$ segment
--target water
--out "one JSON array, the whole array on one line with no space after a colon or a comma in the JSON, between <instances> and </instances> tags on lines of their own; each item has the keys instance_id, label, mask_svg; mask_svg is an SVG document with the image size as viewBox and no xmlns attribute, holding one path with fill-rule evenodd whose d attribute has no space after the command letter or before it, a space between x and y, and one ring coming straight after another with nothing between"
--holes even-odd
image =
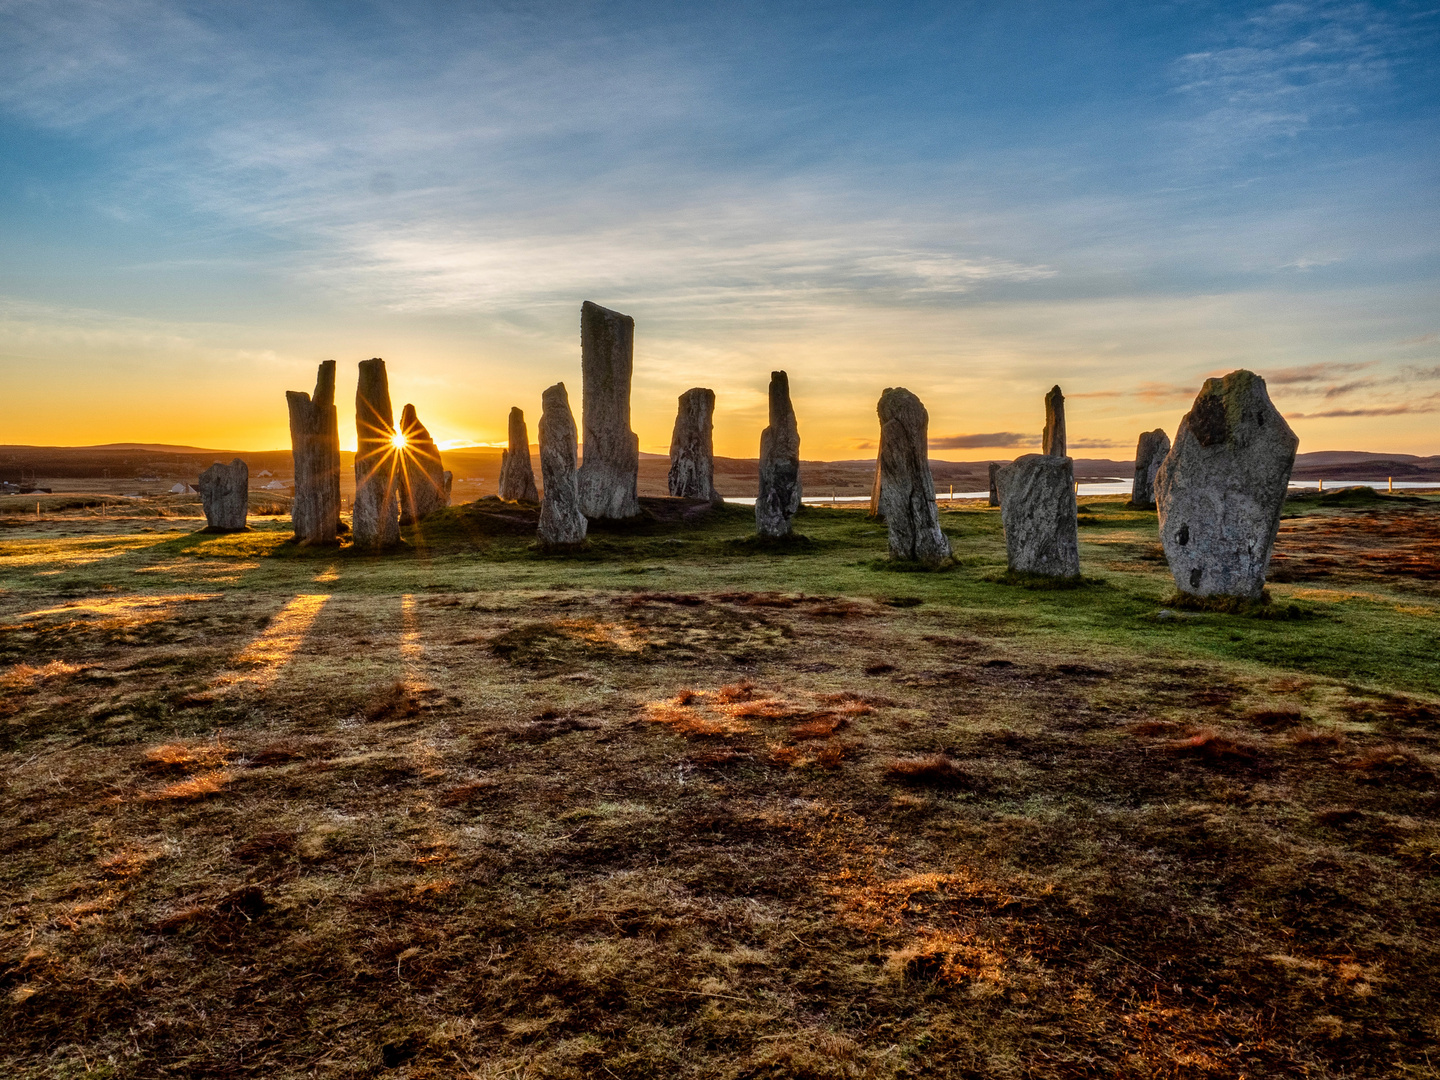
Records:
<instances>
[{"instance_id":1,"label":"water","mask_svg":"<svg viewBox=\"0 0 1440 1080\"><path fill-rule=\"evenodd\" d=\"M1107 479L1102 481L1082 482L1078 485L1078 496L1130 495L1133 480ZM803 497L803 503L815 506L869 504L870 495L833 497L820 495ZM1344 487L1369 486L1382 493L1387 490L1388 480L1339 481L1323 481L1328 492ZM953 497L948 490L937 493L937 502L944 503L951 500L988 499L988 490L954 492ZM1393 485L1395 491L1417 489L1440 489L1440 481L1396 481ZM1290 489L1315 490L1322 481L1306 480L1291 480ZM753 506L756 498L738 498L726 497L726 503Z\"/></svg>"}]
</instances>

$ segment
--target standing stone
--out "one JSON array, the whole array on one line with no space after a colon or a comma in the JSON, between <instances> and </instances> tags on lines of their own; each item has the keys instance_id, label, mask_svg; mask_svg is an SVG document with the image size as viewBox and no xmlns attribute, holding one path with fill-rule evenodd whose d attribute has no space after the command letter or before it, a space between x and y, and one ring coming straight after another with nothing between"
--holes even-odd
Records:
<instances>
[{"instance_id":1,"label":"standing stone","mask_svg":"<svg viewBox=\"0 0 1440 1080\"><path fill-rule=\"evenodd\" d=\"M1254 599L1261 597L1299 440L1269 399L1264 379L1247 370L1237 370L1220 379L1208 379L1178 428L1174 443L1157 472L1155 487L1161 538L1174 581L1181 592L1202 596L1220 595Z\"/></svg>"},{"instance_id":2,"label":"standing stone","mask_svg":"<svg viewBox=\"0 0 1440 1080\"><path fill-rule=\"evenodd\" d=\"M1061 457L1067 456L1067 444L1063 394L1059 385L1055 385L1045 396L1045 407L1046 417L1044 431L1042 437L1042 455Z\"/></svg>"},{"instance_id":3,"label":"standing stone","mask_svg":"<svg viewBox=\"0 0 1440 1080\"><path fill-rule=\"evenodd\" d=\"M336 363L331 360L320 363L313 397L301 391L287 391L294 472L294 495L292 505L292 520L295 542L304 545L331 545L338 541L340 505L340 457L337 409L335 403Z\"/></svg>"},{"instance_id":4,"label":"standing stone","mask_svg":"<svg viewBox=\"0 0 1440 1080\"><path fill-rule=\"evenodd\" d=\"M499 482L499 497L504 500L534 502L539 500L529 448L527 428L522 410L517 407L511 407L508 422L508 448L503 451Z\"/></svg>"},{"instance_id":5,"label":"standing stone","mask_svg":"<svg viewBox=\"0 0 1440 1080\"><path fill-rule=\"evenodd\" d=\"M196 486L201 498L207 521L206 532L234 532L247 530L248 494L248 465L237 457L228 465L217 462L201 474Z\"/></svg>"},{"instance_id":6,"label":"standing stone","mask_svg":"<svg viewBox=\"0 0 1440 1080\"><path fill-rule=\"evenodd\" d=\"M668 477L668 487L670 496L705 499L717 505L724 501L714 487L713 442L713 420L715 393L710 388L692 388L680 396L670 451L670 467Z\"/></svg>"},{"instance_id":7,"label":"standing stone","mask_svg":"<svg viewBox=\"0 0 1440 1080\"><path fill-rule=\"evenodd\" d=\"M1000 503L997 481L997 476L1001 466L995 462L991 462L988 467L989 492L988 505L992 507L998 507Z\"/></svg>"},{"instance_id":8,"label":"standing stone","mask_svg":"<svg viewBox=\"0 0 1440 1080\"><path fill-rule=\"evenodd\" d=\"M760 443L759 485L755 509L757 531L762 537L783 538L791 533L791 520L800 507L802 494L799 470L799 436L797 423L790 397L787 372L774 371L769 386L769 425L763 430Z\"/></svg>"},{"instance_id":9,"label":"standing stone","mask_svg":"<svg viewBox=\"0 0 1440 1080\"><path fill-rule=\"evenodd\" d=\"M405 438L405 445L399 449L399 488L401 512L400 525L412 525L449 504L450 486L440 453L428 431L420 421L413 404L406 404L402 410L400 432Z\"/></svg>"},{"instance_id":10,"label":"standing stone","mask_svg":"<svg viewBox=\"0 0 1440 1080\"><path fill-rule=\"evenodd\" d=\"M583 430L583 458L578 477L582 511L591 519L627 519L640 514L637 492L639 453L638 436L630 429L630 398L633 363L634 319L587 301L582 306L581 331L583 386L582 416Z\"/></svg>"},{"instance_id":11,"label":"standing stone","mask_svg":"<svg viewBox=\"0 0 1440 1080\"><path fill-rule=\"evenodd\" d=\"M1163 428L1141 434L1138 441L1130 507L1142 509L1156 509L1155 480L1159 469L1171 446L1170 441Z\"/></svg>"},{"instance_id":12,"label":"standing stone","mask_svg":"<svg viewBox=\"0 0 1440 1080\"><path fill-rule=\"evenodd\" d=\"M1010 571L1065 579L1078 577L1080 570L1078 547L1077 507L1072 459L1068 457L1051 455L1024 455L998 470L996 478Z\"/></svg>"},{"instance_id":13,"label":"standing stone","mask_svg":"<svg viewBox=\"0 0 1440 1080\"><path fill-rule=\"evenodd\" d=\"M376 358L360 362L356 398L357 449L355 457L356 487L353 506L352 530L355 547L361 550L376 551L399 545L399 508L397 488L397 452L392 440L395 433L386 369L382 359Z\"/></svg>"},{"instance_id":14,"label":"standing stone","mask_svg":"<svg viewBox=\"0 0 1440 1080\"><path fill-rule=\"evenodd\" d=\"M881 425L878 471L880 476L880 510L888 527L889 551L892 558L919 562L933 568L948 563L952 554L950 543L939 525L933 478L928 461L928 413L917 396L903 388L887 388L879 399L877 410Z\"/></svg>"},{"instance_id":15,"label":"standing stone","mask_svg":"<svg viewBox=\"0 0 1440 1080\"><path fill-rule=\"evenodd\" d=\"M868 517L874 522L884 522L884 515L882 500L883 472L882 462L885 452L885 429L882 421L878 443L876 467L873 475Z\"/></svg>"},{"instance_id":16,"label":"standing stone","mask_svg":"<svg viewBox=\"0 0 1440 1080\"><path fill-rule=\"evenodd\" d=\"M543 545L559 547L577 546L585 541L589 523L580 506L576 461L577 455L577 432L564 383L558 383L542 393L542 414L538 425L539 447L544 488L539 519L539 539Z\"/></svg>"}]
</instances>

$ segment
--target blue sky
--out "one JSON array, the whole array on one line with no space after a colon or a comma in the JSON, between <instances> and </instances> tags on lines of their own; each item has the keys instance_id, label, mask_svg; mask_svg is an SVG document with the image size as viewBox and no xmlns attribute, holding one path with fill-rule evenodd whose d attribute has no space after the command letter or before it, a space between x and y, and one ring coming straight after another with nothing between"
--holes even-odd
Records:
<instances>
[{"instance_id":1,"label":"blue sky","mask_svg":"<svg viewBox=\"0 0 1440 1080\"><path fill-rule=\"evenodd\" d=\"M1038 442L1043 391L1058 381L1069 395L1072 447L1088 456L1127 456L1140 429L1175 426L1204 377L1243 365L1263 373L1306 448L1440 453L1440 199L1440 8L1417 3L556 4L0 2L0 373L8 392L0 442L172 441L246 449L287 445L283 390L308 387L319 359L339 359L346 393L358 359L385 356L397 404L412 400L437 439L499 441L511 403L534 415L542 387L563 378L578 392L578 305L588 298L637 317L635 424L646 450L665 451L677 395L694 384L717 389L717 450L753 456L770 369L789 370L807 456L862 456L875 434L874 402L885 385L907 385L927 402L938 457L1007 457Z\"/></svg>"}]
</instances>

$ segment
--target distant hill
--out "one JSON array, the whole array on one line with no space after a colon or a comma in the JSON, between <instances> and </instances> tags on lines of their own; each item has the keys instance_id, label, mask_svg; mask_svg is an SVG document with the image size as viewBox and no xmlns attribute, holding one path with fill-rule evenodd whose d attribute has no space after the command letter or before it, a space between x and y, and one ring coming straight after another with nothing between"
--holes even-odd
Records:
<instances>
[{"instance_id":1,"label":"distant hill","mask_svg":"<svg viewBox=\"0 0 1440 1080\"><path fill-rule=\"evenodd\" d=\"M273 478L285 482L293 477L290 450L237 451L148 443L115 443L88 447L0 446L0 479L10 482L60 480L71 490L84 479L105 480L111 487L195 480L211 463L239 457L250 465L252 486L259 487ZM1320 451L1298 454L1293 476L1298 479L1343 481L1440 480L1440 457L1353 451ZM801 483L811 495L859 495L868 493L873 482L875 459L870 457L834 461L802 460ZM469 447L441 452L445 465L456 476L455 498L463 502L496 491L502 451L493 447ZM952 462L934 457L930 462L937 488L974 492L988 487L988 461ZM716 485L724 496L753 496L758 476L758 459L716 457ZM1127 479L1134 473L1132 460L1075 458L1075 476L1080 480ZM667 489L668 456L643 452L640 456L640 493L663 494ZM353 488L353 452L342 452L342 490L347 496ZM538 447L531 448L538 477ZM1005 464L1012 458L995 458Z\"/></svg>"}]
</instances>

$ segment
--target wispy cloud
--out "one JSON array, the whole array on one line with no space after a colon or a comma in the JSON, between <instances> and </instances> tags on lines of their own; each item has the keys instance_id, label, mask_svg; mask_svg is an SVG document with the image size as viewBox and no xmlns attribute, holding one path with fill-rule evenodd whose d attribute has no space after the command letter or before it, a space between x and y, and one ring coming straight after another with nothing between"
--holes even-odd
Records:
<instances>
[{"instance_id":1,"label":"wispy cloud","mask_svg":"<svg viewBox=\"0 0 1440 1080\"><path fill-rule=\"evenodd\" d=\"M1040 441L1039 436L1010 432L997 432L999 433L972 434L932 437L929 441L930 450L974 449L979 448L1010 448L1036 446Z\"/></svg>"}]
</instances>

